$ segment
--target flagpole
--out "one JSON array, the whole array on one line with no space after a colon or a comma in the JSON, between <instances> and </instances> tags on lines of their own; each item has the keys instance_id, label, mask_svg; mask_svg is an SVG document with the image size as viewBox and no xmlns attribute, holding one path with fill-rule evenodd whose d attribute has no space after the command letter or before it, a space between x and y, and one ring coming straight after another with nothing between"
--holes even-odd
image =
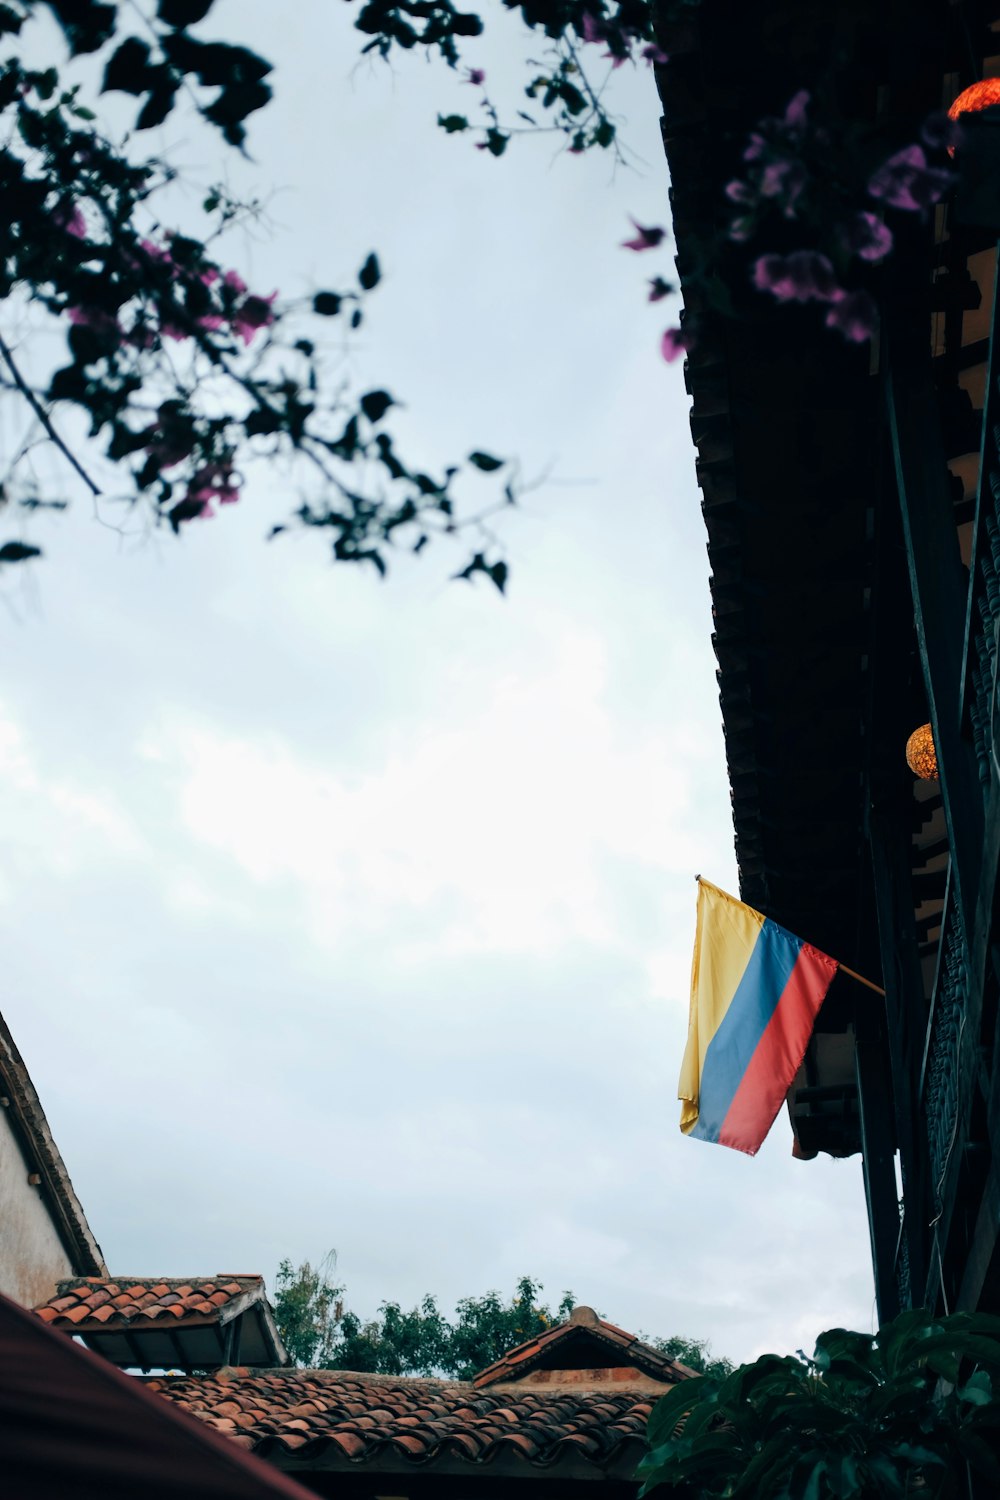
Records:
<instances>
[{"instance_id":1,"label":"flagpole","mask_svg":"<svg viewBox=\"0 0 1000 1500\"><path fill-rule=\"evenodd\" d=\"M884 998L886 993L885 990L852 969L838 961L838 968L841 973L846 976L852 978L861 984Z\"/></svg>"},{"instance_id":2,"label":"flagpole","mask_svg":"<svg viewBox=\"0 0 1000 1500\"><path fill-rule=\"evenodd\" d=\"M837 960L838 970L844 975L853 979L865 987L884 998L886 993L884 989L841 962ZM695 875L695 881L700 884L702 878L700 873Z\"/></svg>"}]
</instances>

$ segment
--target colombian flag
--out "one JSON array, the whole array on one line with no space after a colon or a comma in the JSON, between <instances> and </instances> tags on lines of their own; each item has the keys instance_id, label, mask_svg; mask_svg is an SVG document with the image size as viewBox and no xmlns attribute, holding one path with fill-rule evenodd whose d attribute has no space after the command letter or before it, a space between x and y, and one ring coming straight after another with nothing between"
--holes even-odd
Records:
<instances>
[{"instance_id":1,"label":"colombian flag","mask_svg":"<svg viewBox=\"0 0 1000 1500\"><path fill-rule=\"evenodd\" d=\"M754 1155L766 1137L802 1061L815 1019L839 965L836 961L706 881L700 879L688 1039L679 1082L682 1132Z\"/></svg>"}]
</instances>

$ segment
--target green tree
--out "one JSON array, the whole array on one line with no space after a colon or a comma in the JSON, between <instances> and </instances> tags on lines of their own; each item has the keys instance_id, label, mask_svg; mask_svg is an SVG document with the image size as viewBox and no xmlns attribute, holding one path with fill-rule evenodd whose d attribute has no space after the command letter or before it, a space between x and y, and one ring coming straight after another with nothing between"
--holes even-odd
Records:
<instances>
[{"instance_id":1,"label":"green tree","mask_svg":"<svg viewBox=\"0 0 1000 1500\"><path fill-rule=\"evenodd\" d=\"M380 1304L377 1317L365 1321L343 1306L343 1289L330 1281L336 1258L332 1254L315 1270L308 1261L294 1271L288 1259L280 1264L274 1302L277 1325L294 1362L304 1366L396 1375L441 1376L466 1381L512 1348L535 1337L568 1318L574 1304L573 1292L565 1291L554 1309L541 1300L542 1282L522 1276L508 1302L495 1291L458 1301L453 1319L448 1319L430 1294L408 1311L392 1300ZM654 1347L696 1369L722 1376L733 1368L728 1361L710 1359L707 1343L675 1338L649 1341Z\"/></svg>"},{"instance_id":2,"label":"green tree","mask_svg":"<svg viewBox=\"0 0 1000 1500\"><path fill-rule=\"evenodd\" d=\"M344 1316L342 1297L344 1288L333 1284L330 1278L336 1264L336 1254L332 1251L314 1268L308 1260L295 1269L287 1258L280 1263L275 1282L274 1307L275 1319L287 1351L295 1364L304 1367L320 1367L332 1357L338 1335L339 1326Z\"/></svg>"},{"instance_id":3,"label":"green tree","mask_svg":"<svg viewBox=\"0 0 1000 1500\"><path fill-rule=\"evenodd\" d=\"M713 1357L709 1341L688 1339L677 1336L662 1338L641 1336L644 1340L661 1353L683 1364L698 1373L722 1379L732 1373L735 1366L725 1357Z\"/></svg>"}]
</instances>

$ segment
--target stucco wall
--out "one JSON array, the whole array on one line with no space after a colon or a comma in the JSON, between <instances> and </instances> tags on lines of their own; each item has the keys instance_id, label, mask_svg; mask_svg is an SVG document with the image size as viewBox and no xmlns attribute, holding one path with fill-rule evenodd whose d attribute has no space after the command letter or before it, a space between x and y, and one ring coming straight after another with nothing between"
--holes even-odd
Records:
<instances>
[{"instance_id":1,"label":"stucco wall","mask_svg":"<svg viewBox=\"0 0 1000 1500\"><path fill-rule=\"evenodd\" d=\"M46 1207L44 1187L31 1186L28 1181L29 1170L12 1128L6 1109L0 1108L0 1291L25 1306L33 1306L53 1296L56 1281L74 1275L74 1268Z\"/></svg>"}]
</instances>

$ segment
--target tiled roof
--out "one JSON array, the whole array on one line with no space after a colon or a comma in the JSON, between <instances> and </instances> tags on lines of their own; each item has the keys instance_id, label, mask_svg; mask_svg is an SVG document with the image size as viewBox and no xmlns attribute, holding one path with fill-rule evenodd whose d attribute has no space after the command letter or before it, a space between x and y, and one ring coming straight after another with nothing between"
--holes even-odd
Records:
<instances>
[{"instance_id":1,"label":"tiled roof","mask_svg":"<svg viewBox=\"0 0 1000 1500\"><path fill-rule=\"evenodd\" d=\"M575 1478L632 1477L656 1391L588 1390L584 1384L564 1389L515 1387L483 1392L470 1383L328 1371L277 1370L264 1373L232 1368L209 1376L155 1378L146 1385L261 1456L300 1467L354 1471L369 1463L383 1472L433 1465L435 1473L468 1473L470 1464L500 1474L528 1466Z\"/></svg>"},{"instance_id":2,"label":"tiled roof","mask_svg":"<svg viewBox=\"0 0 1000 1500\"><path fill-rule=\"evenodd\" d=\"M73 1325L73 1331L83 1333L89 1328L139 1327L159 1319L176 1327L209 1319L214 1321L238 1299L255 1292L263 1296L263 1278L258 1275L221 1275L211 1279L144 1278L122 1277L114 1280L95 1276L59 1282L56 1296L36 1309L39 1317L51 1324Z\"/></svg>"},{"instance_id":3,"label":"tiled roof","mask_svg":"<svg viewBox=\"0 0 1000 1500\"><path fill-rule=\"evenodd\" d=\"M35 1309L39 1317L51 1326L81 1336L88 1346L125 1368L203 1370L234 1364L270 1367L287 1364L288 1358L275 1324L261 1275L223 1274L211 1278L105 1277L76 1278L58 1283L56 1296Z\"/></svg>"},{"instance_id":4,"label":"tiled roof","mask_svg":"<svg viewBox=\"0 0 1000 1500\"><path fill-rule=\"evenodd\" d=\"M589 1307L577 1306L571 1314L569 1320L506 1352L501 1359L478 1373L473 1382L476 1388L522 1379L532 1371L543 1370L559 1371L578 1370L581 1366L618 1368L630 1366L654 1380L670 1384L695 1372L644 1343L635 1336L601 1318Z\"/></svg>"}]
</instances>

